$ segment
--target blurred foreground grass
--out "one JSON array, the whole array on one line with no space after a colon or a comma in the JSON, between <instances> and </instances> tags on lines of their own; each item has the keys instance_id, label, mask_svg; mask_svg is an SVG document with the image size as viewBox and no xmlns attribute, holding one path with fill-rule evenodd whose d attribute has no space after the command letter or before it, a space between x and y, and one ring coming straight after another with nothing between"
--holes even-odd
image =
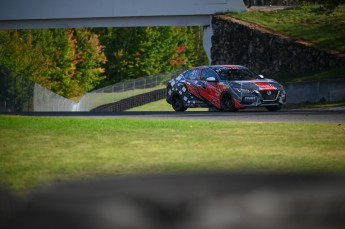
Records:
<instances>
[{"instance_id":1,"label":"blurred foreground grass","mask_svg":"<svg viewBox=\"0 0 345 229\"><path fill-rule=\"evenodd\" d=\"M108 175L153 174L224 171L279 172L295 171L302 172L345 172L345 129L343 125L329 124L275 123L247 123L192 121L162 121L111 119L68 118L56 118L9 116L1 115L0 120L0 181L17 193L26 193L32 191L35 187L52 182L63 181Z\"/></svg>"}]
</instances>

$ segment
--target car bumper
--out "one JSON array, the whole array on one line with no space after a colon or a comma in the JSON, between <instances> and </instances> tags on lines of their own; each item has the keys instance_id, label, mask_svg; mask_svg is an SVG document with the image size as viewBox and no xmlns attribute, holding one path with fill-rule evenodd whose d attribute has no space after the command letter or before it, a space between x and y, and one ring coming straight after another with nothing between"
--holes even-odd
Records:
<instances>
[{"instance_id":1,"label":"car bumper","mask_svg":"<svg viewBox=\"0 0 345 229\"><path fill-rule=\"evenodd\" d=\"M286 104L286 96L285 91L277 91L277 94L272 96L263 96L263 92L256 92L252 94L246 94L239 96L234 96L234 101L236 108L254 107L269 106L273 106L282 105Z\"/></svg>"}]
</instances>

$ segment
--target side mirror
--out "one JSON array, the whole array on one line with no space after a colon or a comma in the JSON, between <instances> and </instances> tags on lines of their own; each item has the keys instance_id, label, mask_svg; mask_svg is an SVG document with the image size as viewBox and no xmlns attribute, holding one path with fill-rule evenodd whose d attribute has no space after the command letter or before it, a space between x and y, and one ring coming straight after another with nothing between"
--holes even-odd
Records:
<instances>
[{"instance_id":1,"label":"side mirror","mask_svg":"<svg viewBox=\"0 0 345 229\"><path fill-rule=\"evenodd\" d=\"M208 82L217 82L217 79L214 77L209 77L205 80Z\"/></svg>"},{"instance_id":2,"label":"side mirror","mask_svg":"<svg viewBox=\"0 0 345 229\"><path fill-rule=\"evenodd\" d=\"M265 77L264 76L260 74L259 77L260 79L264 79Z\"/></svg>"}]
</instances>

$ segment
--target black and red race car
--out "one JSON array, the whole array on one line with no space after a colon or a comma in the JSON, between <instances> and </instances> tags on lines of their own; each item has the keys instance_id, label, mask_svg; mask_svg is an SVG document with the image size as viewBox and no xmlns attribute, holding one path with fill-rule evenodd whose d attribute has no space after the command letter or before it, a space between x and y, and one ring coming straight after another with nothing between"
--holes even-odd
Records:
<instances>
[{"instance_id":1,"label":"black and red race car","mask_svg":"<svg viewBox=\"0 0 345 229\"><path fill-rule=\"evenodd\" d=\"M265 107L270 111L277 111L281 109L282 105L286 103L286 93L283 86L274 80L265 78L261 75L255 73L246 67L238 65L214 65L210 66L200 66L185 71L175 78L170 80L167 84L167 90L166 101L173 106L174 111L184 111L188 108L207 107L211 110L226 111L238 111L236 110L252 107Z\"/></svg>"}]
</instances>

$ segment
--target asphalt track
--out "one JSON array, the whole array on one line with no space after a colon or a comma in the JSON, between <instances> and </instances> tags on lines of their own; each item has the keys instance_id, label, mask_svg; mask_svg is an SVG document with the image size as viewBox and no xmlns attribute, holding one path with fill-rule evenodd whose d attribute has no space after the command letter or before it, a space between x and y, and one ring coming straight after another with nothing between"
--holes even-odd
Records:
<instances>
[{"instance_id":1,"label":"asphalt track","mask_svg":"<svg viewBox=\"0 0 345 229\"><path fill-rule=\"evenodd\" d=\"M290 122L313 123L328 123L345 124L345 107L339 107L335 108L311 109L286 109L276 112L270 112L263 109L257 109L253 110L249 109L236 112L203 112L199 111L193 112L102 112L98 113L94 112L44 112L20 113L20 115L33 116L41 116L74 117L97 118L117 118L136 119L159 120L194 120L217 121L240 122Z\"/></svg>"}]
</instances>

